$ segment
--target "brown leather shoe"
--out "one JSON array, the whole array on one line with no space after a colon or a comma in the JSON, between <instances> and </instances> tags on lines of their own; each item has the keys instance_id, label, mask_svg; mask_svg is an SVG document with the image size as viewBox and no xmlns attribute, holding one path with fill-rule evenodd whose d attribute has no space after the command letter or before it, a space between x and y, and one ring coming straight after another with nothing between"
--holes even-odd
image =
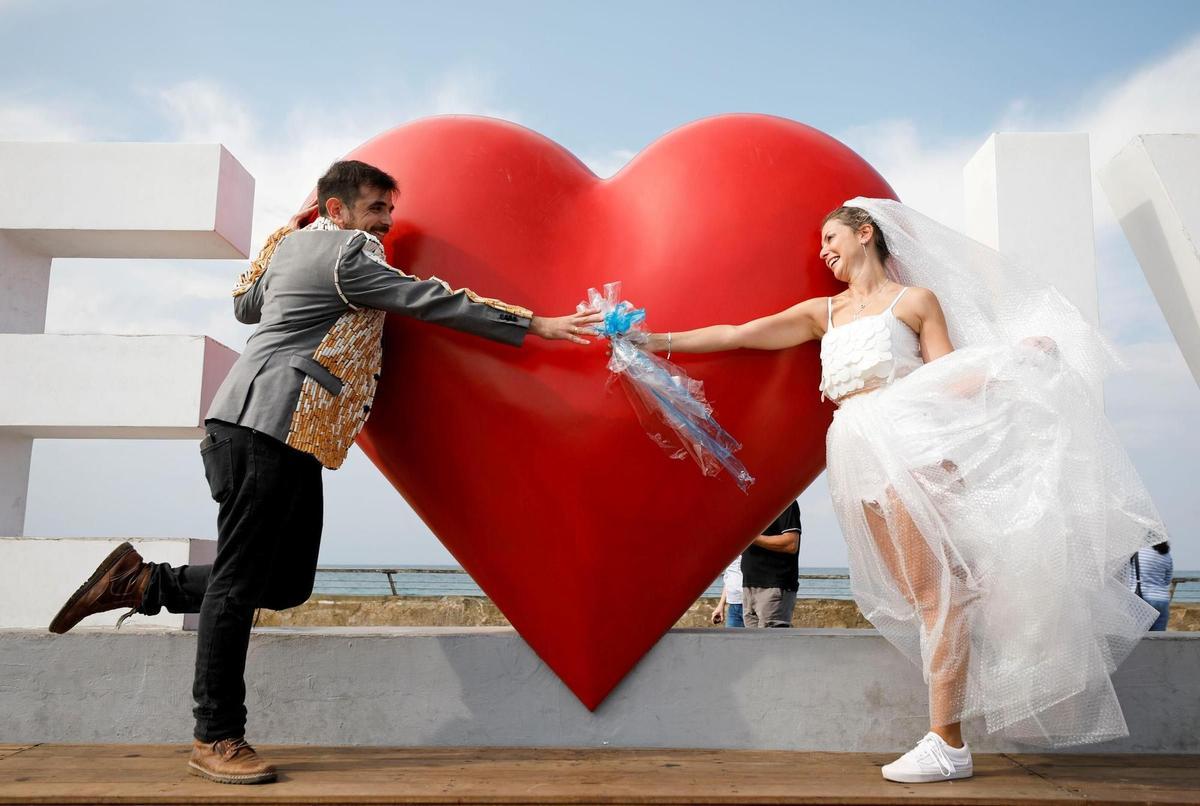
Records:
<instances>
[{"instance_id":1,"label":"brown leather shoe","mask_svg":"<svg viewBox=\"0 0 1200 806\"><path fill-rule=\"evenodd\" d=\"M151 568L129 542L124 542L110 553L89 578L66 602L50 624L49 629L52 633L62 634L70 630L82 619L93 614L119 608L137 608L141 604L150 581Z\"/></svg>"},{"instance_id":2,"label":"brown leather shoe","mask_svg":"<svg viewBox=\"0 0 1200 806\"><path fill-rule=\"evenodd\" d=\"M208 744L195 739L189 763L189 773L215 782L227 784L256 784L272 782L276 779L276 771L273 766L263 761L243 737L231 739L223 739Z\"/></svg>"}]
</instances>

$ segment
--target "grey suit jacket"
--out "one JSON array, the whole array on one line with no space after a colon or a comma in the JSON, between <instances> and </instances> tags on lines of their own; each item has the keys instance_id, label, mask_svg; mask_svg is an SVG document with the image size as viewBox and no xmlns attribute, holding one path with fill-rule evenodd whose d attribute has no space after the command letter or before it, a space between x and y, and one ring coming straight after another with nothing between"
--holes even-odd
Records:
<instances>
[{"instance_id":1,"label":"grey suit jacket","mask_svg":"<svg viewBox=\"0 0 1200 806\"><path fill-rule=\"evenodd\" d=\"M397 313L447 326L507 344L520 345L530 323L531 312L493 300L486 300L465 289L456 291L438 279L418 280L383 263L380 243L363 231L306 229L290 233L275 247L265 271L234 299L235 315L240 322L259 325L213 400L206 418L245 426L317 455L326 466L336 467L341 461L326 461L321 452L298 444L292 437L309 405L299 406L304 381L326 399L317 404L335 405L339 396L350 394L349 381L330 370L331 342L338 339L361 342L353 347L368 356L368 389L350 408L361 412L349 438L351 442L365 419L378 375L382 316L364 318L378 323L372 330L353 324L365 317L350 315L365 308ZM359 365L362 361L342 362L344 366ZM350 442L343 440L342 457Z\"/></svg>"}]
</instances>

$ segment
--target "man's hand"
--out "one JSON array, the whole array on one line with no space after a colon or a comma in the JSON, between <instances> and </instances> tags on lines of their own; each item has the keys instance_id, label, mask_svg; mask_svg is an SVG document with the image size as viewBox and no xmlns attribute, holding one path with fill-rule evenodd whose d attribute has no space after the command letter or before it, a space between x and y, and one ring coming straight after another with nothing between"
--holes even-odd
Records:
<instances>
[{"instance_id":1,"label":"man's hand","mask_svg":"<svg viewBox=\"0 0 1200 806\"><path fill-rule=\"evenodd\" d=\"M289 220L288 225L292 230L298 230L310 223L316 216L318 209L318 205L314 203L296 214Z\"/></svg>"},{"instance_id":2,"label":"man's hand","mask_svg":"<svg viewBox=\"0 0 1200 806\"><path fill-rule=\"evenodd\" d=\"M724 619L724 606L719 605L713 609L711 616L711 624L718 625L722 623Z\"/></svg>"},{"instance_id":3,"label":"man's hand","mask_svg":"<svg viewBox=\"0 0 1200 806\"><path fill-rule=\"evenodd\" d=\"M567 316L555 317L544 317L534 316L531 321L529 331L533 334L548 340L560 340L564 339L585 345L591 342L582 336L589 332L588 327L603 321L603 316L597 309L588 309L581 312Z\"/></svg>"}]
</instances>

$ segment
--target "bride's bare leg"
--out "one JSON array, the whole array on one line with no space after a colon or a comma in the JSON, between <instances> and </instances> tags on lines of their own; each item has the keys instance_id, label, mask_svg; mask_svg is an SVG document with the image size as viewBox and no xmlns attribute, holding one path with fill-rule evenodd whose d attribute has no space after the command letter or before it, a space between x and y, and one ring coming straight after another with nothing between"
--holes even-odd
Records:
<instances>
[{"instance_id":1,"label":"bride's bare leg","mask_svg":"<svg viewBox=\"0 0 1200 806\"><path fill-rule=\"evenodd\" d=\"M967 642L961 606L952 600L942 621L940 610L943 585L950 585L952 581L943 579L943 565L933 553L908 512L890 487L886 504L890 519L874 501L863 505L865 517L880 554L902 593L920 616L927 632L936 641L930 658L929 689L931 729L953 747L962 746L961 723L953 720L960 709L965 688Z\"/></svg>"}]
</instances>

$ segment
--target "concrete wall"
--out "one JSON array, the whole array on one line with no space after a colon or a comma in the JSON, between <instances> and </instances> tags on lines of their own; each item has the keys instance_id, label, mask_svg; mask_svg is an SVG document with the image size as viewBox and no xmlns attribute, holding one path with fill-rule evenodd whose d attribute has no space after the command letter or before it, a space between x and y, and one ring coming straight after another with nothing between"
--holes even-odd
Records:
<instances>
[{"instance_id":1,"label":"concrete wall","mask_svg":"<svg viewBox=\"0 0 1200 806\"><path fill-rule=\"evenodd\" d=\"M926 729L926 696L918 670L872 630L671 631L593 714L587 711L512 630L501 628L401 628L388 630L343 628L308 631L257 631L251 641L248 672L249 737L260 742L413 746L464 745L769 748L842 751L898 751L908 748ZM195 635L187 632L83 631L59 637L36 631L0 631L0 743L57 742L186 742L190 736L190 693ZM1128 739L1083 750L1200 753L1200 634L1166 633L1145 638L1114 678L1132 732ZM968 737L977 751L1016 751L1021 746L981 736L978 727Z\"/></svg>"}]
</instances>

